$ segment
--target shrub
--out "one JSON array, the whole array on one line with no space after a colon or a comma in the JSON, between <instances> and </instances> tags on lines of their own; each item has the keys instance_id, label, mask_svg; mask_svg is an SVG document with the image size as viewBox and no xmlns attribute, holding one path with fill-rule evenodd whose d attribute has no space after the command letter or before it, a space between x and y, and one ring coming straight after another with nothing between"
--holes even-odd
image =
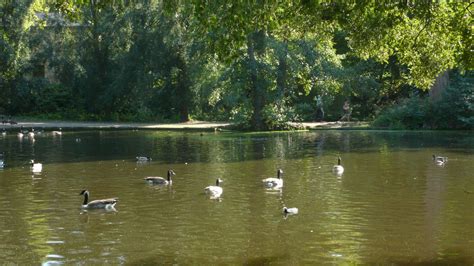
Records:
<instances>
[{"instance_id":1,"label":"shrub","mask_svg":"<svg viewBox=\"0 0 474 266\"><path fill-rule=\"evenodd\" d=\"M422 128L435 129L474 129L474 94L473 90L474 72L472 71L463 76L453 72L453 78L450 86L444 91L440 100L436 101L431 101L426 97L414 96L404 100L397 105L390 106L382 111L372 123L373 127L383 127L395 129L418 129Z\"/></svg>"}]
</instances>

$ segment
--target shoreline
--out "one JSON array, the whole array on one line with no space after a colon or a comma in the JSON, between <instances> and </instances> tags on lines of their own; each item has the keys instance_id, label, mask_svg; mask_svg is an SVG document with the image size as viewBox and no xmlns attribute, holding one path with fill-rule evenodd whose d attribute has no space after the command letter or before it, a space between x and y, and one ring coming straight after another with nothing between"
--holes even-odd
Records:
<instances>
[{"instance_id":1,"label":"shoreline","mask_svg":"<svg viewBox=\"0 0 474 266\"><path fill-rule=\"evenodd\" d=\"M18 121L17 124L0 124L0 130L4 129L8 131L18 129L22 127L26 129L36 128L45 129L56 129L60 128L68 130L101 129L132 129L155 130L222 130L230 127L234 124L227 122L191 121L190 122L178 123L145 123L123 122L83 122L61 121ZM295 126L299 126L304 129L310 130L325 129L346 129L359 128L368 129L368 122L290 122L291 125Z\"/></svg>"}]
</instances>

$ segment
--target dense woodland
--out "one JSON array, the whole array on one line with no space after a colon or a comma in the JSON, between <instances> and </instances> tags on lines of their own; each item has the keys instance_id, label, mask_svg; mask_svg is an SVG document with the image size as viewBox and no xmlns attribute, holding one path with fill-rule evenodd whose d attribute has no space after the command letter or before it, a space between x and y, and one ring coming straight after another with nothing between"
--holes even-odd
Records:
<instances>
[{"instance_id":1,"label":"dense woodland","mask_svg":"<svg viewBox=\"0 0 474 266\"><path fill-rule=\"evenodd\" d=\"M468 1L174 1L151 0L147 1L64 0L50 1L31 0L11 1L0 2L0 114L55 119L106 121L186 121L190 119L232 121L245 129L266 130L287 128L286 121L315 121L320 107L324 109L324 120L331 121L341 119L343 102L350 101L353 119L372 121L375 126L395 128L449 128L472 129L474 124L473 3ZM437 97L430 97L430 90L440 76L446 81Z\"/></svg>"}]
</instances>

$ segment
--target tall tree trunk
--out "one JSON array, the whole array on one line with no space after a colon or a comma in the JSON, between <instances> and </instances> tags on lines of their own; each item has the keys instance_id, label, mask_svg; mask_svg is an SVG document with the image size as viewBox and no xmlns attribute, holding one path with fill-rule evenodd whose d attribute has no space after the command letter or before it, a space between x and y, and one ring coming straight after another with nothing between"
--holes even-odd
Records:
<instances>
[{"instance_id":1,"label":"tall tree trunk","mask_svg":"<svg viewBox=\"0 0 474 266\"><path fill-rule=\"evenodd\" d=\"M97 0L90 0L89 4L92 26L91 24L92 43L95 65L94 70L97 72L91 73L93 82L92 80L93 87L89 89L89 95L88 99L89 105L89 109L94 112L106 111L104 113L110 114L112 111L112 104L103 105L98 99L101 97L105 90L106 74L107 55L108 51L107 47L104 47L102 37L99 30L99 18L100 14L97 13L99 8L97 5ZM115 101L111 101L112 103Z\"/></svg>"},{"instance_id":2,"label":"tall tree trunk","mask_svg":"<svg viewBox=\"0 0 474 266\"><path fill-rule=\"evenodd\" d=\"M253 112L251 120L251 125L252 129L257 130L261 130L265 129L265 127L262 116L262 112L264 104L264 93L258 83L258 72L254 46L255 42L253 34L250 34L247 39L247 52L249 64L248 66L249 72L249 84L251 92L251 100L252 104Z\"/></svg>"},{"instance_id":3,"label":"tall tree trunk","mask_svg":"<svg viewBox=\"0 0 474 266\"><path fill-rule=\"evenodd\" d=\"M282 51L279 52L278 61L277 76L276 83L278 91L278 97L277 101L281 104L286 90L287 74L287 67L288 69L287 62L288 46L285 40L283 43L283 47Z\"/></svg>"},{"instance_id":4,"label":"tall tree trunk","mask_svg":"<svg viewBox=\"0 0 474 266\"><path fill-rule=\"evenodd\" d=\"M177 95L178 97L177 102L180 119L181 122L186 122L190 120L189 115L189 107L191 104L191 93L189 77L188 67L184 58L182 54L183 52L179 50L177 58L177 67L179 71L177 86Z\"/></svg>"},{"instance_id":5,"label":"tall tree trunk","mask_svg":"<svg viewBox=\"0 0 474 266\"><path fill-rule=\"evenodd\" d=\"M436 78L435 82L430 89L429 93L430 99L433 102L437 101L442 98L442 93L449 85L449 73L447 70L442 73Z\"/></svg>"}]
</instances>

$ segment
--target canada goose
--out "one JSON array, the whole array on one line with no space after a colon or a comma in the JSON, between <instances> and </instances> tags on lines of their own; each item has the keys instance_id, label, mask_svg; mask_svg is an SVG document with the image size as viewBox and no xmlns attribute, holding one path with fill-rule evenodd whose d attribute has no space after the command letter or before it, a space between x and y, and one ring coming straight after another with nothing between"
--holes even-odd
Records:
<instances>
[{"instance_id":1,"label":"canada goose","mask_svg":"<svg viewBox=\"0 0 474 266\"><path fill-rule=\"evenodd\" d=\"M5 165L4 160L4 153L2 153L4 152L0 153L0 169L3 169Z\"/></svg>"},{"instance_id":2,"label":"canada goose","mask_svg":"<svg viewBox=\"0 0 474 266\"><path fill-rule=\"evenodd\" d=\"M34 160L30 160L31 169L33 173L40 173L42 170L42 164L40 163L35 163Z\"/></svg>"},{"instance_id":3,"label":"canada goose","mask_svg":"<svg viewBox=\"0 0 474 266\"><path fill-rule=\"evenodd\" d=\"M89 202L88 203L89 193L87 190L82 190L82 192L78 195L84 195L84 199L83 203L82 208L89 209L103 209L101 208L108 209L113 209L118 200L117 198L104 199L96 200Z\"/></svg>"},{"instance_id":4,"label":"canada goose","mask_svg":"<svg viewBox=\"0 0 474 266\"><path fill-rule=\"evenodd\" d=\"M35 131L33 127L29 133L28 131L28 136L32 138L35 136Z\"/></svg>"},{"instance_id":5,"label":"canada goose","mask_svg":"<svg viewBox=\"0 0 474 266\"><path fill-rule=\"evenodd\" d=\"M432 156L433 160L438 165L443 165L448 161L448 157L437 156L433 154Z\"/></svg>"},{"instance_id":6,"label":"canada goose","mask_svg":"<svg viewBox=\"0 0 474 266\"><path fill-rule=\"evenodd\" d=\"M137 156L136 158L137 162L147 162L152 161L152 158L148 156Z\"/></svg>"},{"instance_id":7,"label":"canada goose","mask_svg":"<svg viewBox=\"0 0 474 266\"><path fill-rule=\"evenodd\" d=\"M147 177L143 179L152 184L163 185L171 185L172 183L171 176L176 174L175 173L174 171L170 169L167 173L167 177L166 179L162 177Z\"/></svg>"},{"instance_id":8,"label":"canada goose","mask_svg":"<svg viewBox=\"0 0 474 266\"><path fill-rule=\"evenodd\" d=\"M3 129L1 134L3 135L1 136L6 136L7 133L5 129Z\"/></svg>"},{"instance_id":9,"label":"canada goose","mask_svg":"<svg viewBox=\"0 0 474 266\"><path fill-rule=\"evenodd\" d=\"M223 190L221 186L220 188L220 183L224 181L219 178L217 178L216 181L216 185L214 186L209 186L204 189L206 193L210 195L211 198L216 199L214 198L219 198L223 192Z\"/></svg>"},{"instance_id":10,"label":"canada goose","mask_svg":"<svg viewBox=\"0 0 474 266\"><path fill-rule=\"evenodd\" d=\"M344 172L344 168L341 164L341 157L338 157L338 158L337 162L338 161L337 165L334 165L333 168L333 172L335 172L335 173L340 175L341 174Z\"/></svg>"},{"instance_id":11,"label":"canada goose","mask_svg":"<svg viewBox=\"0 0 474 266\"><path fill-rule=\"evenodd\" d=\"M290 208L284 207L283 209L283 213L286 214L298 214L298 208Z\"/></svg>"},{"instance_id":12,"label":"canada goose","mask_svg":"<svg viewBox=\"0 0 474 266\"><path fill-rule=\"evenodd\" d=\"M283 173L284 172L280 169L278 169L277 172L277 176L276 178L272 177L264 179L262 181L267 188L272 188L276 189L277 188L281 188L283 185L283 180L281 176Z\"/></svg>"},{"instance_id":13,"label":"canada goose","mask_svg":"<svg viewBox=\"0 0 474 266\"><path fill-rule=\"evenodd\" d=\"M24 126L21 126L19 132L17 134L18 137L21 138L24 136L23 127Z\"/></svg>"},{"instance_id":14,"label":"canada goose","mask_svg":"<svg viewBox=\"0 0 474 266\"><path fill-rule=\"evenodd\" d=\"M58 136L62 135L62 128L58 128L60 129L57 131L52 131L53 136L54 135L58 135Z\"/></svg>"}]
</instances>

